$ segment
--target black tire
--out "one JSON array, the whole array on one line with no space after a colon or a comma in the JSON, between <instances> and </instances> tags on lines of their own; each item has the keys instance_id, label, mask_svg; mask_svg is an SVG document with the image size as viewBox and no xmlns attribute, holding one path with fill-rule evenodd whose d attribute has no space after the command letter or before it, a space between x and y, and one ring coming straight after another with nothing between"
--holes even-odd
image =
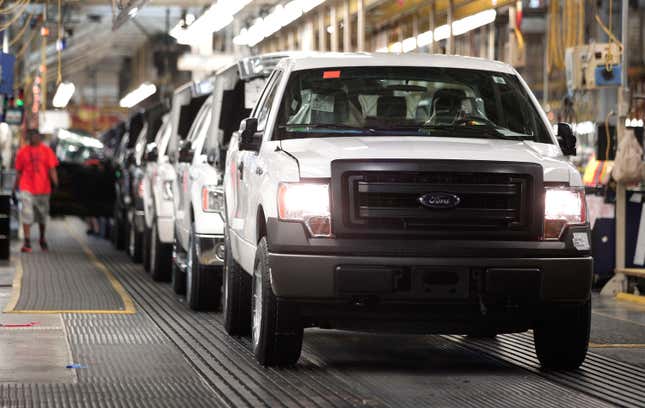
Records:
<instances>
[{"instance_id":1,"label":"black tire","mask_svg":"<svg viewBox=\"0 0 645 408\"><path fill-rule=\"evenodd\" d=\"M250 275L244 271L238 263L233 259L230 244L230 238L227 233L225 240L225 251L223 299L223 305L224 325L225 329L229 335L240 336L246 336L250 334L251 330L251 287L252 279Z\"/></svg>"},{"instance_id":2,"label":"black tire","mask_svg":"<svg viewBox=\"0 0 645 408\"><path fill-rule=\"evenodd\" d=\"M187 303L192 310L215 310L219 308L221 303L222 277L222 267L207 267L200 264L198 259L195 238L195 227L193 223L191 230L189 241L189 252L187 260L186 295L186 299Z\"/></svg>"},{"instance_id":3,"label":"black tire","mask_svg":"<svg viewBox=\"0 0 645 408\"><path fill-rule=\"evenodd\" d=\"M156 281L170 281L172 276L172 266L174 263L172 257L172 244L164 244L160 242L157 226L157 220L155 219L151 228L150 243L150 271L152 279Z\"/></svg>"},{"instance_id":4,"label":"black tire","mask_svg":"<svg viewBox=\"0 0 645 408\"><path fill-rule=\"evenodd\" d=\"M124 247L122 248L129 256L130 240L130 228L129 215L127 210L124 210L124 214L122 224L121 222L122 234L124 237Z\"/></svg>"},{"instance_id":5,"label":"black tire","mask_svg":"<svg viewBox=\"0 0 645 408\"><path fill-rule=\"evenodd\" d=\"M171 285L175 294L182 295L186 293L186 275L181 270L174 259L171 264ZM173 252L177 252L176 246L176 242L174 245Z\"/></svg>"},{"instance_id":6,"label":"black tire","mask_svg":"<svg viewBox=\"0 0 645 408\"><path fill-rule=\"evenodd\" d=\"M143 258L143 233L137 231L136 224L134 217L134 211L128 218L129 235L128 242L128 252L133 262L137 263L141 263Z\"/></svg>"},{"instance_id":7,"label":"black tire","mask_svg":"<svg viewBox=\"0 0 645 408\"><path fill-rule=\"evenodd\" d=\"M152 230L146 226L144 226L144 230L142 242L142 251L143 267L146 272L150 273L151 260L150 258L151 236Z\"/></svg>"},{"instance_id":8,"label":"black tire","mask_svg":"<svg viewBox=\"0 0 645 408\"><path fill-rule=\"evenodd\" d=\"M125 249L126 245L124 222L124 218L121 210L115 207L113 219L113 227L111 233L112 237L112 241L116 249L121 250Z\"/></svg>"},{"instance_id":9,"label":"black tire","mask_svg":"<svg viewBox=\"0 0 645 408\"><path fill-rule=\"evenodd\" d=\"M252 343L253 351L258 362L264 366L288 366L296 364L301 354L303 335L303 327L299 317L298 310L291 305L278 302L274 294L270 283L268 251L266 238L264 236L258 244L254 266L254 275L252 281ZM262 305L258 310L257 305Z\"/></svg>"},{"instance_id":10,"label":"black tire","mask_svg":"<svg viewBox=\"0 0 645 408\"><path fill-rule=\"evenodd\" d=\"M591 300L579 305L552 305L548 306L543 318L538 321L534 330L534 343L537 356L543 369L552 370L573 370L579 367L585 359L588 348L591 322Z\"/></svg>"}]
</instances>

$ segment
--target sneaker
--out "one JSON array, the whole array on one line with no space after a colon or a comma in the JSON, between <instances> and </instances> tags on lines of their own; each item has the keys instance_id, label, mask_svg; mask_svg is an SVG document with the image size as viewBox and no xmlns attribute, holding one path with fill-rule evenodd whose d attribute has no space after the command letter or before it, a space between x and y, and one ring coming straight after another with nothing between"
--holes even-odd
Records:
<instances>
[{"instance_id":1,"label":"sneaker","mask_svg":"<svg viewBox=\"0 0 645 408\"><path fill-rule=\"evenodd\" d=\"M32 251L32 249L30 243L26 242L25 242L22 247L21 250L22 253L31 253Z\"/></svg>"},{"instance_id":2,"label":"sneaker","mask_svg":"<svg viewBox=\"0 0 645 408\"><path fill-rule=\"evenodd\" d=\"M48 245L46 241L44 240L40 240L40 246L42 251L48 251Z\"/></svg>"}]
</instances>

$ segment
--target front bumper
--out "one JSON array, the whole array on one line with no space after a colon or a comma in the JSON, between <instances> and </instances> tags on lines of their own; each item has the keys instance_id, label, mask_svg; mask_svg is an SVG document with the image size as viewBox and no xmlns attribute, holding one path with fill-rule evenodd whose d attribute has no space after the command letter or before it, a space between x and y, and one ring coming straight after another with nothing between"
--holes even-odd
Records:
<instances>
[{"instance_id":1,"label":"front bumper","mask_svg":"<svg viewBox=\"0 0 645 408\"><path fill-rule=\"evenodd\" d=\"M301 224L284 222L270 219L267 225L269 242L269 258L273 291L279 298L308 300L347 300L369 298L379 302L452 303L506 302L532 304L547 302L584 302L590 297L593 264L589 247L581 250L574 245L573 234L589 234L588 226L570 227L560 241L417 240L411 239L330 239L309 237Z\"/></svg>"},{"instance_id":2,"label":"front bumper","mask_svg":"<svg viewBox=\"0 0 645 408\"><path fill-rule=\"evenodd\" d=\"M196 243L197 257L200 265L207 266L219 266L223 265L224 259L224 236L220 235L215 235L195 234Z\"/></svg>"},{"instance_id":3,"label":"front bumper","mask_svg":"<svg viewBox=\"0 0 645 408\"><path fill-rule=\"evenodd\" d=\"M496 302L509 300L524 303L555 302L583 302L589 298L592 281L592 257L568 258L450 258L302 255L269 253L273 292L280 298L303 299L345 299L349 301L364 298L371 298L380 302L451 302L464 303L477 302L481 299Z\"/></svg>"}]
</instances>

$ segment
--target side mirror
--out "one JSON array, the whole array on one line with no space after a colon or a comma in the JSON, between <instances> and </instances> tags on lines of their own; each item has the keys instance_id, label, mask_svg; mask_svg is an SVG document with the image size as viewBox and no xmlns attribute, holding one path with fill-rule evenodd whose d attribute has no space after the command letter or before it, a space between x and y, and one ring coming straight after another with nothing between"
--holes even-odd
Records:
<instances>
[{"instance_id":1,"label":"side mirror","mask_svg":"<svg viewBox=\"0 0 645 408\"><path fill-rule=\"evenodd\" d=\"M192 148L192 144L190 141L186 140L181 142L179 148L178 161L184 163L191 162L193 158L194 151Z\"/></svg>"},{"instance_id":2,"label":"side mirror","mask_svg":"<svg viewBox=\"0 0 645 408\"><path fill-rule=\"evenodd\" d=\"M569 156L576 156L576 144L577 140L570 125L566 123L557 123L557 139L560 146L562 150L564 155Z\"/></svg>"},{"instance_id":3,"label":"side mirror","mask_svg":"<svg viewBox=\"0 0 645 408\"><path fill-rule=\"evenodd\" d=\"M145 161L150 162L154 162L158 160L158 147L155 145L149 145L145 157Z\"/></svg>"},{"instance_id":4,"label":"side mirror","mask_svg":"<svg viewBox=\"0 0 645 408\"><path fill-rule=\"evenodd\" d=\"M246 150L258 152L260 148L262 135L257 132L258 122L257 118L248 118L241 121L239 132L240 132L239 146L239 150L242 151Z\"/></svg>"},{"instance_id":5,"label":"side mirror","mask_svg":"<svg viewBox=\"0 0 645 408\"><path fill-rule=\"evenodd\" d=\"M206 156L206 160L208 164L212 166L213 165L217 162L218 155L217 153L217 149L216 149L212 148L214 149L209 149Z\"/></svg>"}]
</instances>

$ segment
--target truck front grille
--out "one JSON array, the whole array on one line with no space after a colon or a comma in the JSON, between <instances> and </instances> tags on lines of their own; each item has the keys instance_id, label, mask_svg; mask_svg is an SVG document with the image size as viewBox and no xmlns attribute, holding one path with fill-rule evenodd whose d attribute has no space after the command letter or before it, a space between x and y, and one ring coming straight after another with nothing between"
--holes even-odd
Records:
<instances>
[{"instance_id":1,"label":"truck front grille","mask_svg":"<svg viewBox=\"0 0 645 408\"><path fill-rule=\"evenodd\" d=\"M338 183L340 195L333 195L334 216L343 216L333 220L336 234L427 236L439 236L443 238L478 239L487 236L497 239L535 239L541 232L537 215L544 207L539 201L542 179L540 166L522 163L515 169L512 163L480 162L473 166L472 162L446 161L427 161L411 163L407 161L379 163L381 168L372 170L364 168L366 163L349 161L341 165L346 171L332 171L332 183ZM445 193L458 198L460 202L453 208L428 208L420 203L420 197L430 193Z\"/></svg>"}]
</instances>

